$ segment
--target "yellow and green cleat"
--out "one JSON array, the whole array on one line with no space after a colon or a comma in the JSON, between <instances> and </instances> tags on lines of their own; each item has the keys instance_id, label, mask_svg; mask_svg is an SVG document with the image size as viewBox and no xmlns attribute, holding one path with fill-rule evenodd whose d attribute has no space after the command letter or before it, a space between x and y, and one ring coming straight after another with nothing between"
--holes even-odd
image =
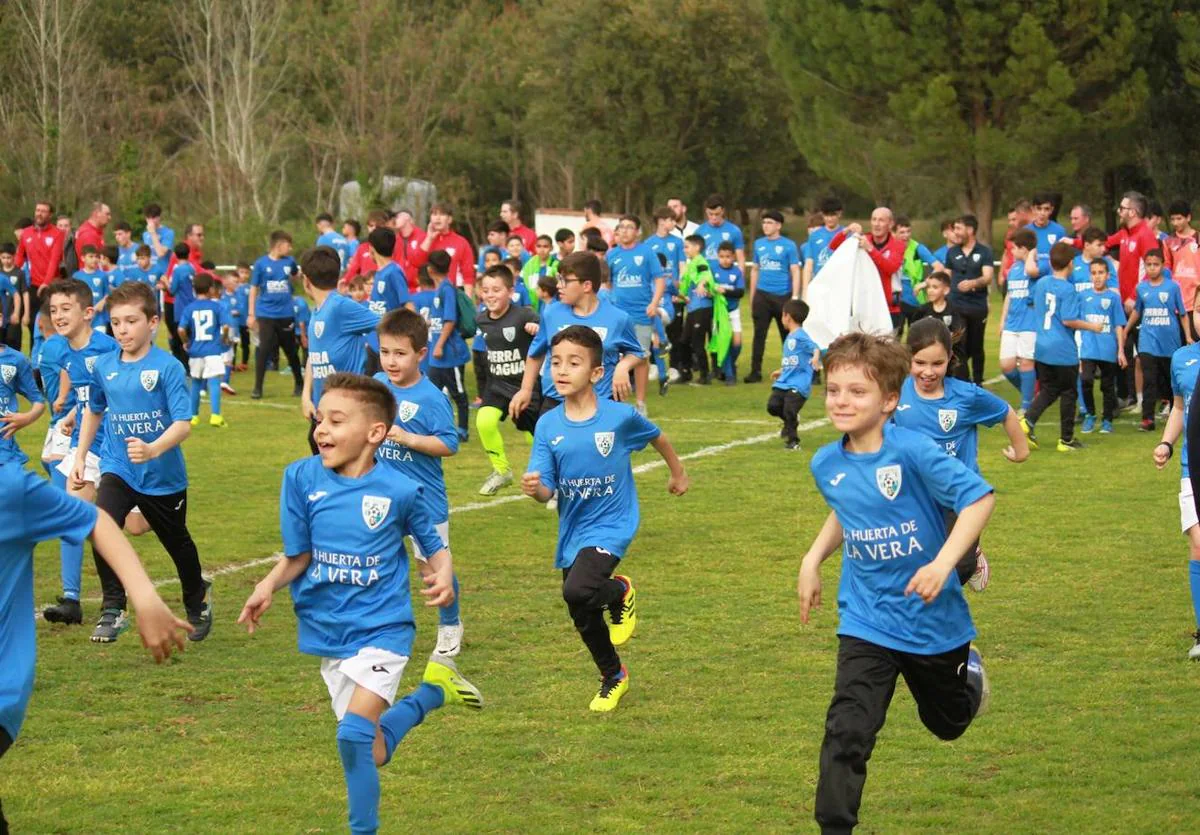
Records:
<instances>
[{"instance_id":1,"label":"yellow and green cleat","mask_svg":"<svg viewBox=\"0 0 1200 835\"><path fill-rule=\"evenodd\" d=\"M589 705L589 709L594 712L610 712L616 709L623 695L627 692L629 685L629 675L623 664L617 677L602 679L600 689Z\"/></svg>"},{"instance_id":2,"label":"yellow and green cleat","mask_svg":"<svg viewBox=\"0 0 1200 835\"><path fill-rule=\"evenodd\" d=\"M637 623L636 600L636 591L629 577L615 574L612 578L625 584L626 590L622 598L609 607L610 620L609 627L610 638L614 646L620 646L626 643L633 634Z\"/></svg>"},{"instance_id":3,"label":"yellow and green cleat","mask_svg":"<svg viewBox=\"0 0 1200 835\"><path fill-rule=\"evenodd\" d=\"M1027 439L1028 444L1031 450L1034 450L1038 449L1038 444L1031 425L1023 415L1020 419L1020 426Z\"/></svg>"},{"instance_id":4,"label":"yellow and green cleat","mask_svg":"<svg viewBox=\"0 0 1200 835\"><path fill-rule=\"evenodd\" d=\"M483 709L483 697L478 688L461 675L452 659L435 653L429 658L422 680L441 689L444 695L444 705L458 704L476 710Z\"/></svg>"}]
</instances>

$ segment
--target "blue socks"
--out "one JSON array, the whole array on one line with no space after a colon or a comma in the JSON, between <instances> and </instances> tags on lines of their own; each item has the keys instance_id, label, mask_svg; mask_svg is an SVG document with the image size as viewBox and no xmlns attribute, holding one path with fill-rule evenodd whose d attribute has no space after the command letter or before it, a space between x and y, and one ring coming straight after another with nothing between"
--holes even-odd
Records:
<instances>
[{"instance_id":1,"label":"blue socks","mask_svg":"<svg viewBox=\"0 0 1200 835\"><path fill-rule=\"evenodd\" d=\"M1009 371L1003 372L1003 375L1010 384L1020 392L1022 387L1020 372L1015 368Z\"/></svg>"},{"instance_id":2,"label":"blue socks","mask_svg":"<svg viewBox=\"0 0 1200 835\"><path fill-rule=\"evenodd\" d=\"M210 402L210 410L212 415L217 416L221 415L221 378L217 377L213 377L206 380Z\"/></svg>"},{"instance_id":3,"label":"blue socks","mask_svg":"<svg viewBox=\"0 0 1200 835\"><path fill-rule=\"evenodd\" d=\"M70 545L65 542L60 542L60 571L64 597L75 600L80 600L82 566L83 558L83 544ZM48 465L51 483L60 490L66 492L66 477L57 470L57 462L50 462Z\"/></svg>"},{"instance_id":4,"label":"blue socks","mask_svg":"<svg viewBox=\"0 0 1200 835\"><path fill-rule=\"evenodd\" d=\"M1189 575L1191 596L1198 630L1200 628L1200 561L1194 560L1189 560Z\"/></svg>"},{"instance_id":5,"label":"blue socks","mask_svg":"<svg viewBox=\"0 0 1200 835\"><path fill-rule=\"evenodd\" d=\"M233 372L233 367L230 365L226 365L225 372L223 380L227 384L231 382L231 376Z\"/></svg>"},{"instance_id":6,"label":"blue socks","mask_svg":"<svg viewBox=\"0 0 1200 835\"><path fill-rule=\"evenodd\" d=\"M1088 414L1085 404L1083 393L1082 378L1077 376L1077 402L1081 417L1082 416L1087 416Z\"/></svg>"},{"instance_id":7,"label":"blue socks","mask_svg":"<svg viewBox=\"0 0 1200 835\"><path fill-rule=\"evenodd\" d=\"M440 687L427 683L422 683L417 689L397 702L382 715L379 726L384 739L386 752L385 764L390 760L396 748L410 730L420 724L428 713L442 706L444 702L444 694Z\"/></svg>"},{"instance_id":8,"label":"blue socks","mask_svg":"<svg viewBox=\"0 0 1200 835\"><path fill-rule=\"evenodd\" d=\"M199 416L201 392L203 387L203 381L193 378L191 381L191 410L193 418Z\"/></svg>"},{"instance_id":9,"label":"blue socks","mask_svg":"<svg viewBox=\"0 0 1200 835\"><path fill-rule=\"evenodd\" d=\"M1021 408L1027 410L1032 402L1036 386L1036 371L1032 370L1026 371L1022 369L1019 373L1020 379L1021 403Z\"/></svg>"},{"instance_id":10,"label":"blue socks","mask_svg":"<svg viewBox=\"0 0 1200 835\"><path fill-rule=\"evenodd\" d=\"M449 626L458 625L460 620L459 582L456 573L453 576L453 588L455 595L454 603L446 607L439 608L439 625L444 626Z\"/></svg>"},{"instance_id":11,"label":"blue socks","mask_svg":"<svg viewBox=\"0 0 1200 835\"><path fill-rule=\"evenodd\" d=\"M356 835L374 835L378 829L378 812L380 793L380 785L378 771L374 761L372 748L376 733L376 726L371 720L353 713L346 713L338 725L337 744L344 771L348 797L350 831Z\"/></svg>"},{"instance_id":12,"label":"blue socks","mask_svg":"<svg viewBox=\"0 0 1200 835\"><path fill-rule=\"evenodd\" d=\"M734 376L736 373L736 364L741 352L741 345L731 344L724 364L722 369L726 376Z\"/></svg>"}]
</instances>

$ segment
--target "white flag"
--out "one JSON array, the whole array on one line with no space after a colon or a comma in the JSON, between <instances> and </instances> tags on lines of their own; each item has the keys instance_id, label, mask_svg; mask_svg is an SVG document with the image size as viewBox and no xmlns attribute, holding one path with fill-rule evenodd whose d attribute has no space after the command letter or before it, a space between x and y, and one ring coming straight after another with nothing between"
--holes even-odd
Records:
<instances>
[{"instance_id":1,"label":"white flag","mask_svg":"<svg viewBox=\"0 0 1200 835\"><path fill-rule=\"evenodd\" d=\"M878 271L873 261L862 251L857 238L848 238L833 254L809 286L806 297L811 311L802 327L823 351L833 340L846 333L856 331L885 335L892 333L892 322Z\"/></svg>"}]
</instances>

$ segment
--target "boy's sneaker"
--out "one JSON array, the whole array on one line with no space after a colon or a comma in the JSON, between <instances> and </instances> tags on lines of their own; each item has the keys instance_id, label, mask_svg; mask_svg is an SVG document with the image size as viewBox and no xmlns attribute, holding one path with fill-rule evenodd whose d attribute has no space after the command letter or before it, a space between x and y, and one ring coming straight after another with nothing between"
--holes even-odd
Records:
<instances>
[{"instance_id":1,"label":"boy's sneaker","mask_svg":"<svg viewBox=\"0 0 1200 835\"><path fill-rule=\"evenodd\" d=\"M977 548L977 566L975 571L967 581L968 586L975 592L983 592L986 588L990 579L990 569L988 561L983 552Z\"/></svg>"},{"instance_id":2,"label":"boy's sneaker","mask_svg":"<svg viewBox=\"0 0 1200 835\"><path fill-rule=\"evenodd\" d=\"M261 400L263 396L262 391L256 389L251 392L251 399L256 400Z\"/></svg>"},{"instance_id":3,"label":"boy's sneaker","mask_svg":"<svg viewBox=\"0 0 1200 835\"><path fill-rule=\"evenodd\" d=\"M1165 419L1169 417L1170 412L1171 408L1170 404L1165 402L1161 404L1157 414L1159 419Z\"/></svg>"},{"instance_id":4,"label":"boy's sneaker","mask_svg":"<svg viewBox=\"0 0 1200 835\"><path fill-rule=\"evenodd\" d=\"M111 643L116 641L121 634L129 628L130 624L125 612L119 609L104 609L96 625L90 638L92 642L103 643Z\"/></svg>"},{"instance_id":5,"label":"boy's sneaker","mask_svg":"<svg viewBox=\"0 0 1200 835\"><path fill-rule=\"evenodd\" d=\"M478 688L462 676L451 658L435 653L431 655L424 672L422 680L442 690L444 697L444 705L459 704L475 710L483 709L483 697Z\"/></svg>"},{"instance_id":6,"label":"boy's sneaker","mask_svg":"<svg viewBox=\"0 0 1200 835\"><path fill-rule=\"evenodd\" d=\"M711 378L709 374L702 373L696 380L696 384L703 386L707 386L711 384Z\"/></svg>"},{"instance_id":7,"label":"boy's sneaker","mask_svg":"<svg viewBox=\"0 0 1200 835\"><path fill-rule=\"evenodd\" d=\"M969 649L967 664L967 673L968 681L975 680L980 693L980 703L974 715L975 719L987 712L990 702L990 687L987 675L983 665L981 655L973 643Z\"/></svg>"},{"instance_id":8,"label":"boy's sneaker","mask_svg":"<svg viewBox=\"0 0 1200 835\"><path fill-rule=\"evenodd\" d=\"M629 684L629 675L623 664L618 676L602 678L598 693L590 702L589 709L594 712L611 712L617 707L623 695L627 692Z\"/></svg>"},{"instance_id":9,"label":"boy's sneaker","mask_svg":"<svg viewBox=\"0 0 1200 835\"><path fill-rule=\"evenodd\" d=\"M748 384L759 383L763 380L761 373L754 371L743 378L743 382Z\"/></svg>"},{"instance_id":10,"label":"boy's sneaker","mask_svg":"<svg viewBox=\"0 0 1200 835\"><path fill-rule=\"evenodd\" d=\"M1140 431L1147 432L1153 432L1156 428L1154 419L1142 419L1139 425Z\"/></svg>"},{"instance_id":11,"label":"boy's sneaker","mask_svg":"<svg viewBox=\"0 0 1200 835\"><path fill-rule=\"evenodd\" d=\"M784 448L789 451L797 451L801 449L801 443L797 440L788 440L790 441L785 441Z\"/></svg>"},{"instance_id":12,"label":"boy's sneaker","mask_svg":"<svg viewBox=\"0 0 1200 835\"><path fill-rule=\"evenodd\" d=\"M224 428L228 426L226 420L220 415L211 415L209 423L210 426Z\"/></svg>"},{"instance_id":13,"label":"boy's sneaker","mask_svg":"<svg viewBox=\"0 0 1200 835\"><path fill-rule=\"evenodd\" d=\"M1094 431L1096 422L1096 419L1094 415L1089 414L1084 417L1082 424L1081 433L1088 434Z\"/></svg>"},{"instance_id":14,"label":"boy's sneaker","mask_svg":"<svg viewBox=\"0 0 1200 835\"><path fill-rule=\"evenodd\" d=\"M1188 655L1189 660L1200 661L1200 630L1198 630L1192 634L1195 642L1193 647L1189 650Z\"/></svg>"},{"instance_id":15,"label":"boy's sneaker","mask_svg":"<svg viewBox=\"0 0 1200 835\"><path fill-rule=\"evenodd\" d=\"M737 383L736 376L727 376L724 381L724 383L727 387L731 386L735 386Z\"/></svg>"},{"instance_id":16,"label":"boy's sneaker","mask_svg":"<svg viewBox=\"0 0 1200 835\"><path fill-rule=\"evenodd\" d=\"M199 415L194 415L190 420L190 426L200 426L200 420Z\"/></svg>"},{"instance_id":17,"label":"boy's sneaker","mask_svg":"<svg viewBox=\"0 0 1200 835\"><path fill-rule=\"evenodd\" d=\"M1113 432L1113 428L1112 421L1108 420L1102 420L1100 430L1100 434L1110 434Z\"/></svg>"},{"instance_id":18,"label":"boy's sneaker","mask_svg":"<svg viewBox=\"0 0 1200 835\"><path fill-rule=\"evenodd\" d=\"M1039 448L1034 434L1033 427L1023 415L1020 419L1020 426L1027 439L1028 444L1030 448L1035 450Z\"/></svg>"},{"instance_id":19,"label":"boy's sneaker","mask_svg":"<svg viewBox=\"0 0 1200 835\"><path fill-rule=\"evenodd\" d=\"M637 624L636 601L636 591L629 577L622 575L613 575L613 579L620 581L625 585L626 590L621 598L609 606L610 619L609 630L610 638L614 646L620 646L627 642L633 634Z\"/></svg>"},{"instance_id":20,"label":"boy's sneaker","mask_svg":"<svg viewBox=\"0 0 1200 835\"><path fill-rule=\"evenodd\" d=\"M1057 451L1067 453L1077 451L1084 448L1084 444L1076 439L1066 441L1060 438L1057 443Z\"/></svg>"},{"instance_id":21,"label":"boy's sneaker","mask_svg":"<svg viewBox=\"0 0 1200 835\"><path fill-rule=\"evenodd\" d=\"M510 470L503 473L494 471L489 474L479 490L479 495L490 496L495 495L500 489L513 483L513 472Z\"/></svg>"},{"instance_id":22,"label":"boy's sneaker","mask_svg":"<svg viewBox=\"0 0 1200 835\"><path fill-rule=\"evenodd\" d=\"M200 609L194 611L188 610L186 614L188 622L194 627L194 631L188 635L188 640L195 642L203 641L210 633L213 621L212 607L209 598L212 585L211 581L205 581L205 590L203 603Z\"/></svg>"},{"instance_id":23,"label":"boy's sneaker","mask_svg":"<svg viewBox=\"0 0 1200 835\"><path fill-rule=\"evenodd\" d=\"M434 654L446 657L453 657L458 655L461 650L464 628L461 622L453 625L443 625L439 624L437 632L437 640Z\"/></svg>"},{"instance_id":24,"label":"boy's sneaker","mask_svg":"<svg viewBox=\"0 0 1200 835\"><path fill-rule=\"evenodd\" d=\"M222 381L220 384L220 388L222 392L228 395L236 396L237 392L229 383Z\"/></svg>"},{"instance_id":25,"label":"boy's sneaker","mask_svg":"<svg viewBox=\"0 0 1200 835\"><path fill-rule=\"evenodd\" d=\"M658 388L660 396L667 396L670 384L670 377L668 374L666 377L660 378Z\"/></svg>"},{"instance_id":26,"label":"boy's sneaker","mask_svg":"<svg viewBox=\"0 0 1200 835\"><path fill-rule=\"evenodd\" d=\"M52 623L61 623L73 625L81 624L83 619L81 604L77 599L58 597L55 605L48 606L43 609L42 615L45 620Z\"/></svg>"}]
</instances>

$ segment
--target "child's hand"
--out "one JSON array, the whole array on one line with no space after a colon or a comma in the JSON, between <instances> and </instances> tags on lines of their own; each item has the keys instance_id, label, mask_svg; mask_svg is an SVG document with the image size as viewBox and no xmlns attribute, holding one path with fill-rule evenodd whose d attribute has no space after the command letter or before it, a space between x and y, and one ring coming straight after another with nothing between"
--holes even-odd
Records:
<instances>
[{"instance_id":1,"label":"child's hand","mask_svg":"<svg viewBox=\"0 0 1200 835\"><path fill-rule=\"evenodd\" d=\"M259 624L259 620L272 605L273 593L270 589L259 585L254 590L247 600L236 622L246 625L248 633L253 634Z\"/></svg>"},{"instance_id":2,"label":"child's hand","mask_svg":"<svg viewBox=\"0 0 1200 835\"><path fill-rule=\"evenodd\" d=\"M916 592L926 604L931 603L938 595L942 589L949 573L947 569L940 567L936 561L923 566L913 575L904 592L906 596Z\"/></svg>"},{"instance_id":3,"label":"child's hand","mask_svg":"<svg viewBox=\"0 0 1200 835\"><path fill-rule=\"evenodd\" d=\"M180 653L186 647L180 631L191 633L195 628L187 622L178 618L158 596L154 595L153 601L141 603L135 602L136 616L136 624L144 647L149 650L157 664L171 657L173 643Z\"/></svg>"},{"instance_id":4,"label":"child's hand","mask_svg":"<svg viewBox=\"0 0 1200 835\"><path fill-rule=\"evenodd\" d=\"M808 569L802 564L798 576L798 582L797 587L800 606L801 622L808 625L811 611L820 607L821 597L821 582L818 568Z\"/></svg>"},{"instance_id":5,"label":"child's hand","mask_svg":"<svg viewBox=\"0 0 1200 835\"><path fill-rule=\"evenodd\" d=\"M126 437L127 454L131 462L135 464L142 464L156 457L156 455L151 446L139 438L133 437Z\"/></svg>"},{"instance_id":6,"label":"child's hand","mask_svg":"<svg viewBox=\"0 0 1200 835\"><path fill-rule=\"evenodd\" d=\"M1002 454L1010 461L1014 463L1020 463L1026 460L1030 456L1027 449L1024 455L1018 455L1013 446L1009 445L1002 450Z\"/></svg>"},{"instance_id":7,"label":"child's hand","mask_svg":"<svg viewBox=\"0 0 1200 835\"><path fill-rule=\"evenodd\" d=\"M705 298L711 296L706 286L699 283L696 287L696 293L700 298Z\"/></svg>"},{"instance_id":8,"label":"child's hand","mask_svg":"<svg viewBox=\"0 0 1200 835\"><path fill-rule=\"evenodd\" d=\"M1156 466L1160 470L1165 467L1171 456L1171 449L1165 443L1161 442L1155 446L1153 453L1153 459Z\"/></svg>"},{"instance_id":9,"label":"child's hand","mask_svg":"<svg viewBox=\"0 0 1200 835\"><path fill-rule=\"evenodd\" d=\"M525 332L530 335L536 335L539 330L539 323L535 322L530 322L525 325Z\"/></svg>"},{"instance_id":10,"label":"child's hand","mask_svg":"<svg viewBox=\"0 0 1200 835\"><path fill-rule=\"evenodd\" d=\"M508 408L509 416L515 421L524 411L530 404L532 393L523 388L513 395Z\"/></svg>"},{"instance_id":11,"label":"child's hand","mask_svg":"<svg viewBox=\"0 0 1200 835\"><path fill-rule=\"evenodd\" d=\"M69 477L69 484L70 488L76 491L82 490L86 484L85 475L85 469L86 451L77 451L76 461Z\"/></svg>"},{"instance_id":12,"label":"child's hand","mask_svg":"<svg viewBox=\"0 0 1200 835\"><path fill-rule=\"evenodd\" d=\"M1126 357L1123 349L1118 351L1118 355L1117 360L1118 364L1121 369L1126 369L1128 366L1128 361Z\"/></svg>"},{"instance_id":13,"label":"child's hand","mask_svg":"<svg viewBox=\"0 0 1200 835\"><path fill-rule=\"evenodd\" d=\"M444 347L441 343L434 346L433 353L433 357L439 359L443 358L444 351Z\"/></svg>"},{"instance_id":14,"label":"child's hand","mask_svg":"<svg viewBox=\"0 0 1200 835\"><path fill-rule=\"evenodd\" d=\"M536 498L540 481L540 472L535 471L531 472L526 472L521 479L521 488L524 495Z\"/></svg>"},{"instance_id":15,"label":"child's hand","mask_svg":"<svg viewBox=\"0 0 1200 835\"><path fill-rule=\"evenodd\" d=\"M632 390L627 374L615 374L612 383L612 399L621 402L626 401Z\"/></svg>"},{"instance_id":16,"label":"child's hand","mask_svg":"<svg viewBox=\"0 0 1200 835\"><path fill-rule=\"evenodd\" d=\"M309 397L304 397L302 401L302 413L305 419L310 421L314 419L316 415L316 410L314 405Z\"/></svg>"},{"instance_id":17,"label":"child's hand","mask_svg":"<svg viewBox=\"0 0 1200 835\"><path fill-rule=\"evenodd\" d=\"M0 424L3 424L3 428L0 432L0 437L7 439L11 439L16 432L33 422L29 412L15 412L5 415L0 415Z\"/></svg>"},{"instance_id":18,"label":"child's hand","mask_svg":"<svg viewBox=\"0 0 1200 835\"><path fill-rule=\"evenodd\" d=\"M410 433L394 425L388 430L387 439L403 446L408 446L410 439Z\"/></svg>"},{"instance_id":19,"label":"child's hand","mask_svg":"<svg viewBox=\"0 0 1200 835\"><path fill-rule=\"evenodd\" d=\"M669 478L667 488L669 493L673 495L680 496L684 495L687 491L690 485L689 477L686 472L681 468L678 474L673 473Z\"/></svg>"},{"instance_id":20,"label":"child's hand","mask_svg":"<svg viewBox=\"0 0 1200 835\"><path fill-rule=\"evenodd\" d=\"M782 374L782 369L776 369L771 372L770 377L771 381L777 381Z\"/></svg>"},{"instance_id":21,"label":"child's hand","mask_svg":"<svg viewBox=\"0 0 1200 835\"><path fill-rule=\"evenodd\" d=\"M436 571L422 576L422 580L426 587L420 593L427 598L426 606L437 607L444 607L453 603L455 597L453 587L452 572L447 564L445 571Z\"/></svg>"}]
</instances>

